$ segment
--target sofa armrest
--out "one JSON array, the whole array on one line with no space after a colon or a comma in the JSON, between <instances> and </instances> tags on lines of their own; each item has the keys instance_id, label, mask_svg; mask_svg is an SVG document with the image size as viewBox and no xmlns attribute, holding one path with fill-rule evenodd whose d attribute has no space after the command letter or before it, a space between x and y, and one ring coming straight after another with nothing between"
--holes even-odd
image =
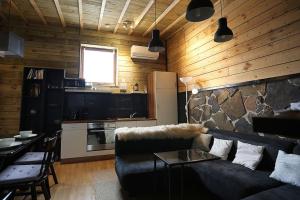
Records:
<instances>
[{"instance_id":1,"label":"sofa armrest","mask_svg":"<svg viewBox=\"0 0 300 200\"><path fill-rule=\"evenodd\" d=\"M126 141L120 140L118 139L118 135L116 135L115 138L115 155L117 156L133 154L141 154L159 152L170 151L184 149L188 149L192 148L193 138L186 139L180 138L175 138L177 139L172 138L160 139L150 139L130 140Z\"/></svg>"}]
</instances>

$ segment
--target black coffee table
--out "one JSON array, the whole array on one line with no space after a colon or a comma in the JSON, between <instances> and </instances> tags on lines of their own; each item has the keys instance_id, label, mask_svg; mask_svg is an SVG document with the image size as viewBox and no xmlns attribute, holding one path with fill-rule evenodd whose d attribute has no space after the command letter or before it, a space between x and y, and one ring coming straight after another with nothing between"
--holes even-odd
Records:
<instances>
[{"instance_id":1,"label":"black coffee table","mask_svg":"<svg viewBox=\"0 0 300 200\"><path fill-rule=\"evenodd\" d=\"M171 200L171 171L172 167L176 166L180 166L181 168L181 186L180 184L181 192L180 190L181 195L181 199L183 199L183 181L184 183L183 176L183 170L185 165L194 163L206 161L220 159L219 157L213 155L199 149L190 149L186 150L182 150L165 152L154 153L154 175L156 172L156 165L157 159L163 161L168 172L168 190L169 200Z\"/></svg>"}]
</instances>

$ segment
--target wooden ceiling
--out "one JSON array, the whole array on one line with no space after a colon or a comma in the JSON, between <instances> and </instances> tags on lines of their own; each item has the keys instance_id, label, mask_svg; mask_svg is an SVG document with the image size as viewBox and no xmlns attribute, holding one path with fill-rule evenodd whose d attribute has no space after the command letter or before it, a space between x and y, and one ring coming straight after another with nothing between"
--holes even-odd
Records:
<instances>
[{"instance_id":1,"label":"wooden ceiling","mask_svg":"<svg viewBox=\"0 0 300 200\"><path fill-rule=\"evenodd\" d=\"M12 5L11 14L16 20L20 21L30 27L33 24L42 24L46 26L76 27L83 29L87 29L132 35L147 36L148 37L155 25L154 22L154 15L155 11L154 0L3 0L0 11L0 17L3 21L8 20L9 14L9 2L11 1ZM185 24L187 23L185 16L186 7L191 0L157 0L157 28L160 30L163 37L167 37L171 33L177 30ZM133 28L124 29L123 25L124 20L133 22Z\"/></svg>"}]
</instances>

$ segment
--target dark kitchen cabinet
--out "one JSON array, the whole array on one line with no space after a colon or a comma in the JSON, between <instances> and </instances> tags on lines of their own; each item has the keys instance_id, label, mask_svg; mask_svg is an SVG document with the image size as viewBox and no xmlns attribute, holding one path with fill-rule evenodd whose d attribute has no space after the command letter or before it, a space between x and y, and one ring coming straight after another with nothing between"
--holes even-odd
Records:
<instances>
[{"instance_id":1,"label":"dark kitchen cabinet","mask_svg":"<svg viewBox=\"0 0 300 200\"><path fill-rule=\"evenodd\" d=\"M108 93L85 93L84 96L85 105L87 112L87 119L93 120L94 119L103 119L110 118L109 108L111 105L111 97L112 95Z\"/></svg>"},{"instance_id":2,"label":"dark kitchen cabinet","mask_svg":"<svg viewBox=\"0 0 300 200\"><path fill-rule=\"evenodd\" d=\"M114 94L113 97L114 106L115 114L115 118L128 118L133 112L133 107L132 96L129 94Z\"/></svg>"},{"instance_id":3,"label":"dark kitchen cabinet","mask_svg":"<svg viewBox=\"0 0 300 200\"><path fill-rule=\"evenodd\" d=\"M21 113L20 130L31 130L38 133L43 132L48 133L52 133L57 130L61 129L61 124L63 117L63 105L64 91L63 82L65 73L63 69L55 69L33 68L25 67L23 75L22 102Z\"/></svg>"},{"instance_id":4,"label":"dark kitchen cabinet","mask_svg":"<svg viewBox=\"0 0 300 200\"><path fill-rule=\"evenodd\" d=\"M145 94L132 94L133 111L133 113L137 113L135 115L135 117L146 117L148 116L147 95Z\"/></svg>"},{"instance_id":5,"label":"dark kitchen cabinet","mask_svg":"<svg viewBox=\"0 0 300 200\"><path fill-rule=\"evenodd\" d=\"M124 118L128 118L132 114L136 112L135 117L147 117L148 112L147 109L147 94L117 94L105 93L83 92L65 92L64 120L98 120L105 119Z\"/></svg>"},{"instance_id":6,"label":"dark kitchen cabinet","mask_svg":"<svg viewBox=\"0 0 300 200\"><path fill-rule=\"evenodd\" d=\"M147 94L113 94L114 104L115 118L127 118L131 115L135 113L134 117L147 117L148 113L147 108Z\"/></svg>"},{"instance_id":7,"label":"dark kitchen cabinet","mask_svg":"<svg viewBox=\"0 0 300 200\"><path fill-rule=\"evenodd\" d=\"M45 125L46 133L51 134L56 132L56 131L61 129L61 126L63 118L63 114L64 94L64 78L65 74L64 70L60 69L55 69L51 70L47 69L45 78L46 78L47 89L46 90L46 100L45 104L46 108L46 120Z\"/></svg>"},{"instance_id":8,"label":"dark kitchen cabinet","mask_svg":"<svg viewBox=\"0 0 300 200\"><path fill-rule=\"evenodd\" d=\"M81 93L71 92L67 92L65 93L64 102L64 119L72 120L83 119L86 117L86 113L85 106L84 95Z\"/></svg>"},{"instance_id":9,"label":"dark kitchen cabinet","mask_svg":"<svg viewBox=\"0 0 300 200\"><path fill-rule=\"evenodd\" d=\"M90 120L103 119L110 118L110 114L109 109L111 106L112 102L111 98L112 98L110 93L100 93L74 92L66 92L65 96L65 100L64 119L67 120Z\"/></svg>"}]
</instances>

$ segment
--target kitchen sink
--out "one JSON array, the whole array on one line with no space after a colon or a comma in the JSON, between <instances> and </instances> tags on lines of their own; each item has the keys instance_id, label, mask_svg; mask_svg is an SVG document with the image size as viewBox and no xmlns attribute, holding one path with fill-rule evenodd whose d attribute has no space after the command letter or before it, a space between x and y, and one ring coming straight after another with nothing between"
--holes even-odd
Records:
<instances>
[{"instance_id":1,"label":"kitchen sink","mask_svg":"<svg viewBox=\"0 0 300 200\"><path fill-rule=\"evenodd\" d=\"M145 120L148 118L144 117L135 117L133 118L117 118L118 121L132 121Z\"/></svg>"}]
</instances>

